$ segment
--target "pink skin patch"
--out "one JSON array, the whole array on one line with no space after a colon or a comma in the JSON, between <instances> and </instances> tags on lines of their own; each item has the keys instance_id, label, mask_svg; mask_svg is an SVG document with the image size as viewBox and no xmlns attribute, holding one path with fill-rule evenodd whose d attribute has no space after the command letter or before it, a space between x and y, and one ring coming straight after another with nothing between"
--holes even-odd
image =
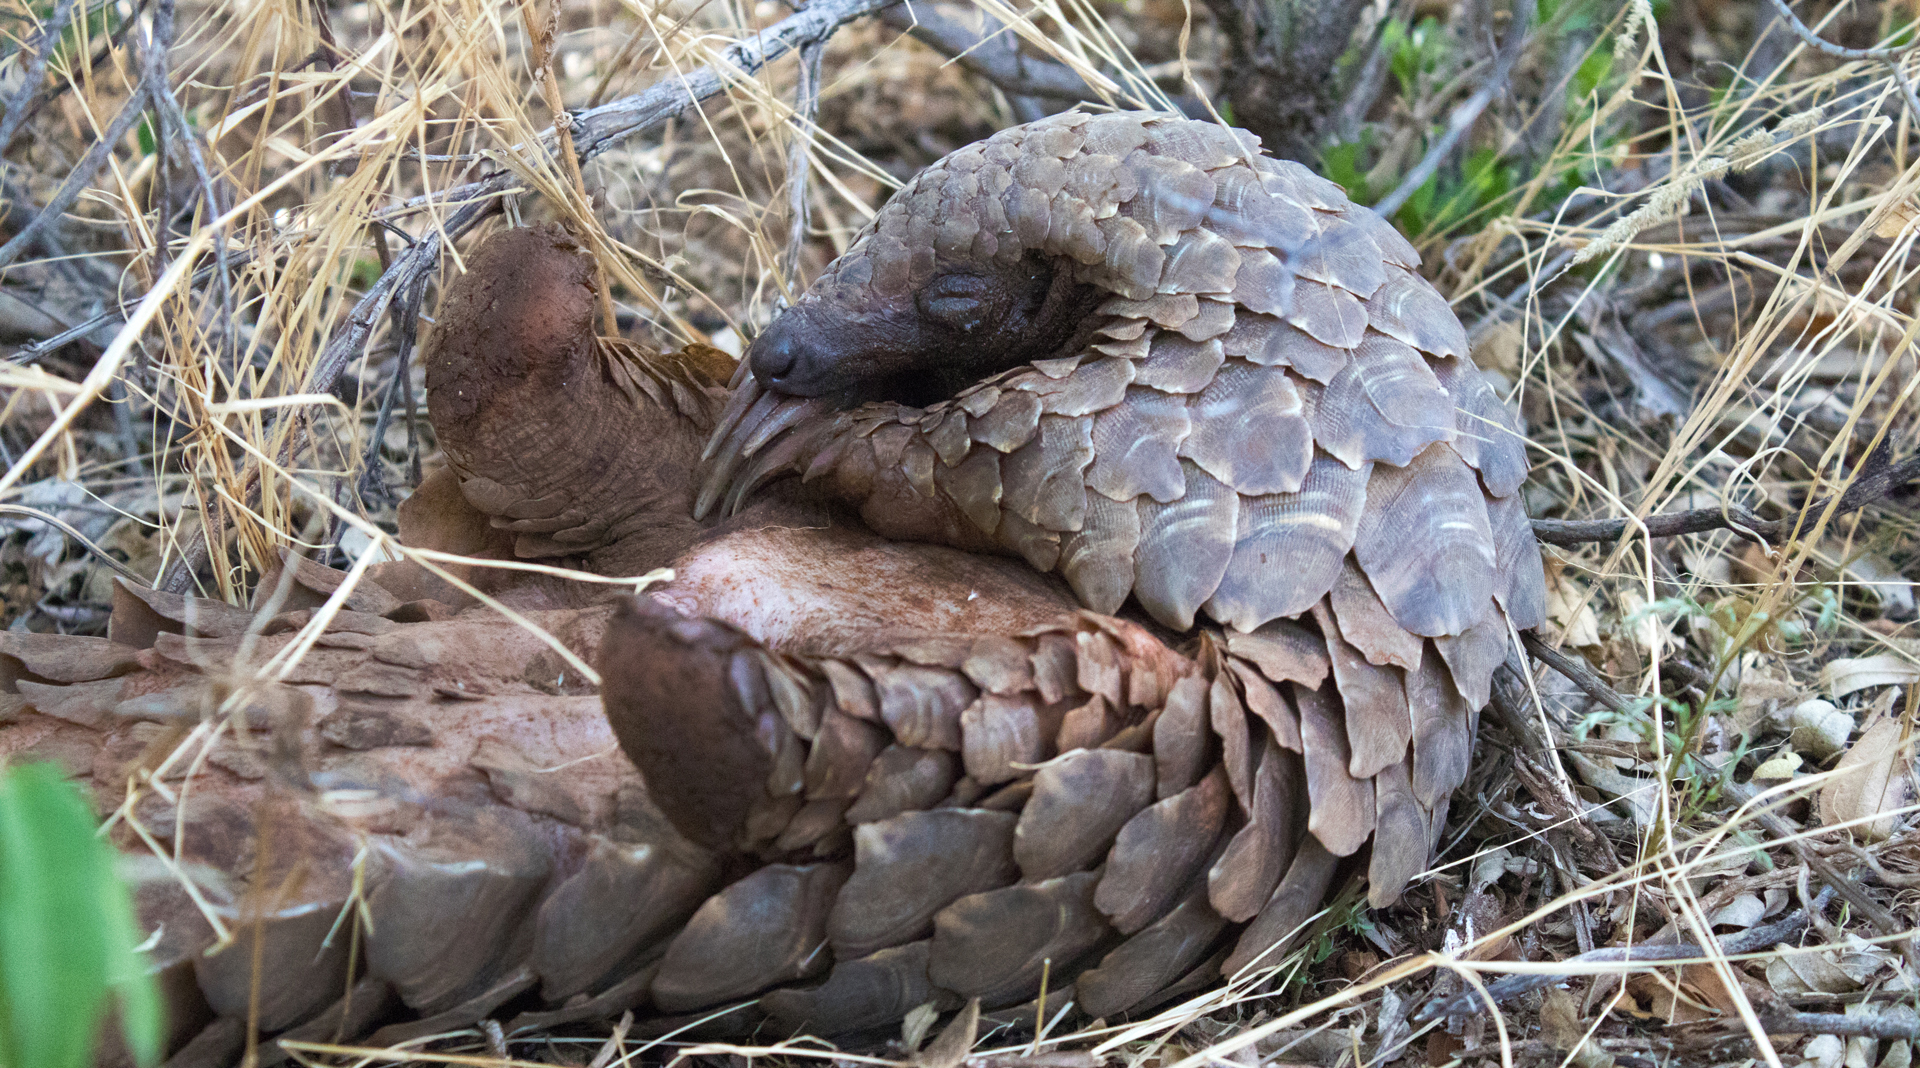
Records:
<instances>
[{"instance_id":1,"label":"pink skin patch","mask_svg":"<svg viewBox=\"0 0 1920 1068\"><path fill-rule=\"evenodd\" d=\"M897 636L903 629L987 635L1013 633L1054 620L1077 607L1068 589L1057 579L1036 574L1016 559L978 556L934 545L887 542L867 532L844 528L764 527L726 535L696 548L675 562L676 579L652 593L655 599L684 614L725 620L772 647L787 652L834 656L868 648L877 631Z\"/></svg>"}]
</instances>

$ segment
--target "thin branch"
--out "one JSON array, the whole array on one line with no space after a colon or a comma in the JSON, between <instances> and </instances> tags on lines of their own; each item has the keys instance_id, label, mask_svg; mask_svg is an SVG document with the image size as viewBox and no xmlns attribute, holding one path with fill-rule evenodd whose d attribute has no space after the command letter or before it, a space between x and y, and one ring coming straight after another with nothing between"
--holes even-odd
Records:
<instances>
[{"instance_id":1,"label":"thin branch","mask_svg":"<svg viewBox=\"0 0 1920 1068\"><path fill-rule=\"evenodd\" d=\"M1665 537L1727 529L1763 542L1791 534L1805 524L1805 518L1821 514L1834 502L1831 497L1817 499L1792 516L1777 520L1763 519L1739 505L1656 514L1639 521L1624 518L1597 520L1532 520L1533 532L1540 541L1561 546L1575 546L1586 543L1615 541L1633 529L1644 527L1649 537ZM1858 476L1846 492L1840 496L1835 514L1849 513L1876 502L1920 477L1920 454L1898 462L1877 467Z\"/></svg>"},{"instance_id":2,"label":"thin branch","mask_svg":"<svg viewBox=\"0 0 1920 1068\"><path fill-rule=\"evenodd\" d=\"M1528 993L1566 982L1572 974L1523 974L1507 976L1486 985L1486 999L1473 989L1424 1006L1412 1016L1416 1024L1441 1018L1476 1014L1487 1010L1487 997L1497 1005ZM1641 944L1624 947L1610 947L1579 954L1562 962L1573 965L1632 963L1649 964L1709 958L1712 951L1697 944ZM1779 921L1719 940L1722 956L1766 951L1781 943L1796 941L1811 923L1808 910L1800 908ZM1823 910L1834 894L1829 888L1815 899L1814 910Z\"/></svg>"},{"instance_id":3,"label":"thin branch","mask_svg":"<svg viewBox=\"0 0 1920 1068\"><path fill-rule=\"evenodd\" d=\"M418 315L424 299L427 277L423 274L401 295L401 299L389 304L396 342L394 359L395 373L384 394L361 464L356 496L362 502L377 493L385 495L386 485L380 459L388 428L397 405L404 398L407 404L409 454L416 466L414 485L418 483L411 387L411 362L417 342ZM385 260L384 235L376 234L375 238Z\"/></svg>"},{"instance_id":4,"label":"thin branch","mask_svg":"<svg viewBox=\"0 0 1920 1068\"><path fill-rule=\"evenodd\" d=\"M810 201L808 190L810 171L810 151L820 98L819 88L824 45L816 42L801 47L793 119L794 135L788 149L786 164L786 188L790 216L788 242L782 258L782 278L788 287L796 291L799 286L798 269L810 222Z\"/></svg>"},{"instance_id":5,"label":"thin branch","mask_svg":"<svg viewBox=\"0 0 1920 1068\"><path fill-rule=\"evenodd\" d=\"M147 578L139 574L91 540L79 530L60 518L43 510L23 505L0 504L0 514L21 516L53 527L74 541L106 565L128 580L144 588L149 585Z\"/></svg>"},{"instance_id":6,"label":"thin branch","mask_svg":"<svg viewBox=\"0 0 1920 1068\"><path fill-rule=\"evenodd\" d=\"M1350 86L1334 123L1334 130L1341 141L1358 141L1367 114L1376 102L1391 65L1389 35L1385 32L1392 19L1381 17L1371 31L1371 43L1368 47L1366 59ZM1403 0L1394 7L1393 18L1405 20L1410 17L1412 5Z\"/></svg>"},{"instance_id":7,"label":"thin branch","mask_svg":"<svg viewBox=\"0 0 1920 1068\"><path fill-rule=\"evenodd\" d=\"M813 0L806 8L726 48L720 62L662 81L644 91L575 115L574 137L582 163L632 136L646 131L699 102L723 92L728 84L758 72L763 66L806 44L824 40L842 25L893 5L899 0ZM497 180L510 183L511 175L499 174Z\"/></svg>"},{"instance_id":8,"label":"thin branch","mask_svg":"<svg viewBox=\"0 0 1920 1068\"><path fill-rule=\"evenodd\" d=\"M22 254L43 230L60 218L87 187L143 113L148 98L148 86L143 81L133 92L103 134L89 149L68 175L45 206L0 248L0 269L4 269Z\"/></svg>"},{"instance_id":9,"label":"thin branch","mask_svg":"<svg viewBox=\"0 0 1920 1068\"><path fill-rule=\"evenodd\" d=\"M1809 868L1865 917L1880 934L1900 938L1903 951L1911 962L1920 955L1913 942L1913 932L1902 924L1887 908L1876 901L1852 878L1836 869L1779 817L1764 808L1754 810L1753 817L1774 839L1787 847ZM1522 638L1529 651L1585 693L1610 709L1620 713L1631 709L1630 702L1602 680L1577 657L1570 657L1548 646L1532 633L1524 633ZM1722 789L1743 804L1759 793L1752 786L1729 782Z\"/></svg>"},{"instance_id":10,"label":"thin branch","mask_svg":"<svg viewBox=\"0 0 1920 1068\"><path fill-rule=\"evenodd\" d=\"M1756 1015L1768 1034L1825 1034L1840 1037L1863 1037L1886 1040L1920 1040L1920 1020L1899 1018L1888 1015L1847 1016L1835 1013L1802 1013L1779 1008L1763 1008L1756 1005Z\"/></svg>"},{"instance_id":11,"label":"thin branch","mask_svg":"<svg viewBox=\"0 0 1920 1068\"><path fill-rule=\"evenodd\" d=\"M1572 683L1585 694L1616 713L1626 713L1633 710L1632 704L1603 680L1582 660L1568 655L1548 645L1532 632L1528 631L1520 634L1528 652Z\"/></svg>"},{"instance_id":12,"label":"thin branch","mask_svg":"<svg viewBox=\"0 0 1920 1068\"><path fill-rule=\"evenodd\" d=\"M0 119L0 153L10 144L29 112L32 99L39 86L50 58L70 19L75 0L60 0L29 46L32 53L18 89L8 102L4 119Z\"/></svg>"},{"instance_id":13,"label":"thin branch","mask_svg":"<svg viewBox=\"0 0 1920 1068\"><path fill-rule=\"evenodd\" d=\"M223 219L226 209L201 147L198 134L187 120L170 83L169 56L175 30L175 0L156 0L144 61L143 82L156 120L153 125L156 136L156 176L165 176L166 136L176 138L193 171L200 202L209 220ZM217 285L222 327L220 339L232 350L234 309L228 236L223 225L212 241L215 260L213 278ZM162 238L156 249L159 261L155 276L165 272L167 223L163 217L160 227Z\"/></svg>"},{"instance_id":14,"label":"thin branch","mask_svg":"<svg viewBox=\"0 0 1920 1068\"><path fill-rule=\"evenodd\" d=\"M1847 60L1878 61L1898 60L1913 53L1920 45L1920 41L1894 48L1862 49L1848 48L1831 43L1817 36L1790 8L1784 0L1768 0L1786 22L1790 29L1811 47L1827 55Z\"/></svg>"},{"instance_id":15,"label":"thin branch","mask_svg":"<svg viewBox=\"0 0 1920 1068\"><path fill-rule=\"evenodd\" d=\"M132 12L121 19L102 47L88 59L88 69L97 73L115 56L120 53L130 32L144 21L145 0L135 0ZM69 77L56 79L28 103L21 115L21 123L29 121L49 104L71 91L75 85L84 84L83 79ZM114 5L110 2L89 5L84 17L89 20ZM1 152L6 146L0 145Z\"/></svg>"},{"instance_id":16,"label":"thin branch","mask_svg":"<svg viewBox=\"0 0 1920 1068\"><path fill-rule=\"evenodd\" d=\"M978 34L931 3L904 4L881 12L880 20L889 27L904 32L1009 94L1039 97L1066 103L1104 100L1103 96L1070 68L1057 62L1025 55L1018 47L1017 39L990 16L982 15L988 22L985 31Z\"/></svg>"},{"instance_id":17,"label":"thin branch","mask_svg":"<svg viewBox=\"0 0 1920 1068\"><path fill-rule=\"evenodd\" d=\"M1920 121L1920 100L1905 74L1901 63L1920 46L1920 41L1894 48L1856 49L1836 45L1820 37L1795 15L1784 0L1769 0L1772 5L1793 32L1810 47L1826 55L1840 59L1877 62L1885 66L1900 89L1909 109L1909 113L1916 121Z\"/></svg>"},{"instance_id":18,"label":"thin branch","mask_svg":"<svg viewBox=\"0 0 1920 1068\"><path fill-rule=\"evenodd\" d=\"M808 7L724 49L720 62L657 83L644 91L576 114L556 109L556 119L566 123L565 137L571 137L573 168L709 98L793 50L824 40L842 25L890 6L900 0L815 0ZM499 197L519 181L513 170L499 169L477 181L443 191L440 201L462 203L439 227L430 227L368 287L310 369L303 390L309 393L330 393L341 374L361 355L377 323L394 299L425 285L438 267L443 240L461 236L499 207ZM164 576L161 587L177 593L191 582L196 562L190 553ZM283 461L295 454L305 438L305 419L297 412L280 454ZM250 463L242 478L245 499L254 503L261 488L258 463ZM551 128L538 137L538 147L550 156L560 150L562 132ZM211 523L197 547L204 551L207 538L223 537L222 528Z\"/></svg>"},{"instance_id":19,"label":"thin branch","mask_svg":"<svg viewBox=\"0 0 1920 1068\"><path fill-rule=\"evenodd\" d=\"M1510 651L1506 662L1494 671L1488 711L1505 726L1514 743L1514 770L1533 794L1557 819L1568 821L1581 845L1608 871L1621 865L1610 840L1594 824L1589 807L1579 797L1561 762L1554 757L1554 748L1568 748L1560 740L1551 736L1540 718L1531 714L1526 684L1521 680L1528 668L1517 654Z\"/></svg>"},{"instance_id":20,"label":"thin branch","mask_svg":"<svg viewBox=\"0 0 1920 1068\"><path fill-rule=\"evenodd\" d=\"M726 48L720 62L657 83L644 91L571 115L571 131L577 160L582 163L720 93L731 83L754 74L767 64L804 45L824 40L842 25L899 2L895 0L815 0L808 7ZM498 170L478 181L444 191L444 200L467 202L440 227L430 228L367 290L311 369L305 392L328 392L340 374L360 353L387 302L416 275L434 270L438 266L442 236L459 237L496 208L496 197L518 181L510 170ZM541 146L551 153L557 136L550 129L540 137Z\"/></svg>"}]
</instances>

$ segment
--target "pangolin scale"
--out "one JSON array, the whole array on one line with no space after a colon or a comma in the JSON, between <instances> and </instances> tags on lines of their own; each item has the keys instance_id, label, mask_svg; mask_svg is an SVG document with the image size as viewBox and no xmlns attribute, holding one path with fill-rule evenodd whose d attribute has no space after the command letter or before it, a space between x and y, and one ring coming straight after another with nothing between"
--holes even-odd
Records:
<instances>
[{"instance_id":1,"label":"pangolin scale","mask_svg":"<svg viewBox=\"0 0 1920 1068\"><path fill-rule=\"evenodd\" d=\"M840 1033L894 1025L914 1007L1008 1009L1030 1021L1036 994L1092 1018L1140 1014L1247 967L1275 961L1345 872L1364 873L1375 905L1391 902L1425 867L1511 631L1541 621L1542 571L1517 490L1527 467L1516 423L1467 361L1461 328L1393 230L1300 167L1262 157L1246 134L1165 116L1069 114L1009 131L947 158L908 185L751 355L726 397L703 350L658 357L594 335L591 260L563 233L510 230L470 253L425 351L435 432L450 462L402 512L407 542L471 555L546 559L612 575L672 564L679 577L639 599L552 579L459 569L600 668L598 698L557 651L414 563L376 565L323 628L314 617L345 576L295 558L261 586L258 611L122 588L109 640L0 635L0 756L52 756L92 781L129 851L159 850L138 897L176 1013L177 1065L228 1063L258 1033L392 1042L502 1017L511 1029L635 1013L656 1034L721 1011L708 1030ZM241 659L279 672L274 684L242 686Z\"/></svg>"}]
</instances>

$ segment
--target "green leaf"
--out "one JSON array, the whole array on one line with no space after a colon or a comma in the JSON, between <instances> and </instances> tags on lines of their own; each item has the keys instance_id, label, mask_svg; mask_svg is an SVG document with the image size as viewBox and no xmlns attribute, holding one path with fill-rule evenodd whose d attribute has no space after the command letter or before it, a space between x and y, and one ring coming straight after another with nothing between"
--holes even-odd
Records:
<instances>
[{"instance_id":1,"label":"green leaf","mask_svg":"<svg viewBox=\"0 0 1920 1068\"><path fill-rule=\"evenodd\" d=\"M159 1058L161 1027L158 994L135 949L131 896L114 871L115 850L97 836L93 815L77 788L51 765L33 764L0 771L0 1068L83 1068L91 1062L99 1024L110 991L119 994L126 1045L143 1064Z\"/></svg>"},{"instance_id":2,"label":"green leaf","mask_svg":"<svg viewBox=\"0 0 1920 1068\"><path fill-rule=\"evenodd\" d=\"M163 1054L164 1014L157 987L136 942L139 933L128 888L112 869L113 854L108 847L108 877L96 885L99 920L109 941L107 967L109 988L118 997L122 1038L138 1065L158 1064Z\"/></svg>"},{"instance_id":3,"label":"green leaf","mask_svg":"<svg viewBox=\"0 0 1920 1068\"><path fill-rule=\"evenodd\" d=\"M363 290L373 285L383 272L378 260L368 257L360 257L355 260L349 278L349 284Z\"/></svg>"},{"instance_id":4,"label":"green leaf","mask_svg":"<svg viewBox=\"0 0 1920 1068\"><path fill-rule=\"evenodd\" d=\"M1323 176L1341 186L1349 198L1360 204L1369 204L1375 199L1360 165L1364 146L1359 142L1347 142L1330 145L1321 152L1321 172Z\"/></svg>"},{"instance_id":5,"label":"green leaf","mask_svg":"<svg viewBox=\"0 0 1920 1068\"><path fill-rule=\"evenodd\" d=\"M1416 235L1423 234L1433 220L1433 211L1439 188L1439 177L1437 174L1430 177L1408 197L1397 217L1405 233Z\"/></svg>"},{"instance_id":6,"label":"green leaf","mask_svg":"<svg viewBox=\"0 0 1920 1068\"><path fill-rule=\"evenodd\" d=\"M1416 91L1419 60L1418 48L1408 31L1407 25L1403 20L1392 19L1383 26L1381 47L1390 57L1389 68L1401 88L1403 96L1412 97Z\"/></svg>"},{"instance_id":7,"label":"green leaf","mask_svg":"<svg viewBox=\"0 0 1920 1068\"><path fill-rule=\"evenodd\" d=\"M1577 69L1569 87L1569 92L1574 102L1583 101L1603 84L1612 67L1614 55L1610 49L1595 48L1585 57Z\"/></svg>"},{"instance_id":8,"label":"green leaf","mask_svg":"<svg viewBox=\"0 0 1920 1068\"><path fill-rule=\"evenodd\" d=\"M1402 22L1393 19L1383 29L1383 43L1391 53L1390 68L1401 88L1403 97L1411 102L1421 90L1420 75L1437 70L1447 55L1449 40L1437 18L1425 17L1409 31Z\"/></svg>"}]
</instances>

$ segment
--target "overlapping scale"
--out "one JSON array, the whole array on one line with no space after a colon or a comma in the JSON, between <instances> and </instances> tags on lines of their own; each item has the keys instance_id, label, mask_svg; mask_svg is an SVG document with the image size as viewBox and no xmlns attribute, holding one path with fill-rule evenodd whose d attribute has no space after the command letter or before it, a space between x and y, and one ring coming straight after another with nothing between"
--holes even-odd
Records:
<instances>
[{"instance_id":1,"label":"overlapping scale","mask_svg":"<svg viewBox=\"0 0 1920 1068\"><path fill-rule=\"evenodd\" d=\"M1338 858L1355 855L1377 834L1394 838L1394 856L1371 861L1386 901L1423 869L1439 786L1460 781L1465 761L1447 757L1423 763L1417 750L1431 738L1437 754L1457 752L1464 710L1438 653L1423 638L1415 670L1372 664L1340 635L1330 595L1301 624L1282 621L1202 647L1198 659L1173 658L1128 625L1088 616L1018 638L904 637L861 658L863 672L880 692L935 671L963 669L992 687L960 720L954 753L911 799L885 785L933 752L891 748L874 758L867 788L895 798L879 822L860 822L853 841L853 869L827 926L835 960L870 961L802 997L775 999L779 1017L864 1018L862 1004L898 989L923 990L885 952L918 944L933 933L927 967L935 990L1009 1005L1038 989L1033 963L1050 952L1056 987L1084 966L1095 997L1135 1006L1155 994L1140 976L1124 977L1115 969L1155 948L1168 956L1143 974L1169 985L1233 941L1245 956L1259 931L1281 939L1312 910L1286 893L1330 880ZM993 705L1073 709L1049 722L1076 743L1056 757L997 765L998 786L958 767L978 734L1001 736L981 710ZM695 634L664 609L645 609L616 619L608 655L638 661L627 641L725 645L739 640L717 625ZM798 673L794 690L831 691L836 662L788 658L781 669ZM835 744L837 707L823 717L816 738ZM1387 727L1359 728L1380 718L1365 701L1392 706ZM1089 952L1115 934L1133 936L1098 955ZM1374 691L1352 680L1354 671L1372 672ZM821 1000L828 989L844 989L844 1005ZM846 814L850 822L863 818L864 794Z\"/></svg>"},{"instance_id":2,"label":"overlapping scale","mask_svg":"<svg viewBox=\"0 0 1920 1068\"><path fill-rule=\"evenodd\" d=\"M1464 774L1468 715L1437 642L1425 639L1416 669L1372 665L1340 635L1339 603L1329 594L1300 622L1279 620L1178 655L1138 625L1082 613L1027 633L986 636L901 631L845 658L781 655L726 625L632 600L608 623L599 658L614 733L650 772L643 796L608 811L604 785L541 774L563 754L528 760L505 750L484 759L496 803L429 819L430 833L374 836L369 899L376 921L364 957L379 979L425 1016L405 1028L448 1026L532 991L544 1003L523 1019L553 1023L621 1009L687 1018L760 999L740 1020L825 1029L883 1026L919 1003L1015 1005L1037 994L1042 969L1056 993L1081 980L1087 1008L1137 1012L1277 947L1312 911L1341 862L1373 838L1394 850L1364 862L1382 901L1420 872L1433 819ZM360 771L422 767L410 748L437 734L429 677L457 666L457 650L424 623L371 644L340 641L311 677L354 678L384 664L400 697L345 735L332 715L307 728L373 747L346 752ZM290 919L269 924L268 958L315 962L276 969L258 1004L274 1026L302 1026L344 1003L340 962L311 955L326 931ZM51 656L24 638L0 650L65 681L21 694L76 721L105 722L82 708L138 682L135 651L110 645ZM1400 755L1370 778L1353 774L1360 687L1345 678L1356 665L1406 679ZM188 639L153 628L208 609L127 595L121 634L143 636L170 665L220 664L242 637ZM315 807L277 822L275 835L317 841L334 834L340 872L351 871L352 840ZM250 996L231 955L198 968L209 1001L243 1012ZM677 774L662 773L645 746L695 724L707 734ZM348 883L317 879L288 917L337 914ZM227 819L202 806L186 819L191 834ZM170 714L168 703L143 697L124 714Z\"/></svg>"}]
</instances>

